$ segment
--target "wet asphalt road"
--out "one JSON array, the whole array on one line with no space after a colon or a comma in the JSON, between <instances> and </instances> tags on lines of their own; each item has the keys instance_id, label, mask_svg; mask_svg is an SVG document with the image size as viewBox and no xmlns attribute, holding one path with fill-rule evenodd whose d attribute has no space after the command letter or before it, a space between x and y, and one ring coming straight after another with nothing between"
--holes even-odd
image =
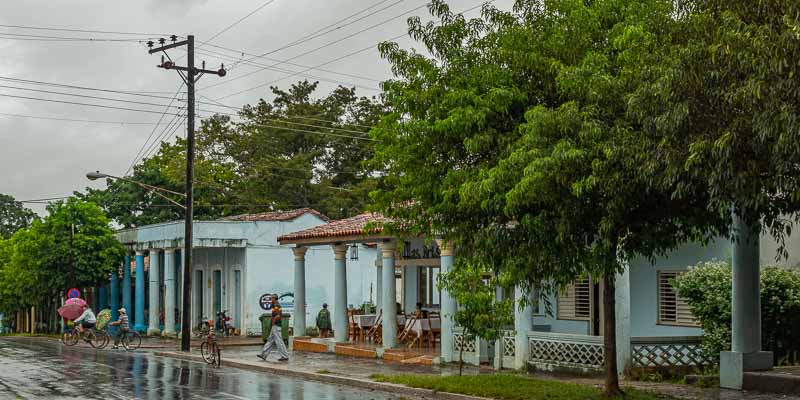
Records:
<instances>
[{"instance_id":1,"label":"wet asphalt road","mask_svg":"<svg viewBox=\"0 0 800 400\"><path fill-rule=\"evenodd\" d=\"M56 341L36 338L0 338L0 399L175 399L259 399L282 400L315 399L338 400L394 399L392 395L229 368L216 369L200 363L155 356L143 351L130 353L111 350L94 350L83 344L73 347L64 347Z\"/></svg>"}]
</instances>

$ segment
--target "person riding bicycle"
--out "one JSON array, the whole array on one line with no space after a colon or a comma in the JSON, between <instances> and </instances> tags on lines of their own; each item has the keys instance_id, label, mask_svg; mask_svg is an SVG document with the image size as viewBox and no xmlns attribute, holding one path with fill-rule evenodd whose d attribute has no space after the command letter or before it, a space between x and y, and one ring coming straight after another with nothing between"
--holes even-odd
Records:
<instances>
[{"instance_id":1,"label":"person riding bicycle","mask_svg":"<svg viewBox=\"0 0 800 400\"><path fill-rule=\"evenodd\" d=\"M123 307L118 310L119 314L117 321L110 322L108 326L120 326L115 336L114 341L113 349L118 349L120 341L129 330L129 319L126 313L126 309Z\"/></svg>"},{"instance_id":2,"label":"person riding bicycle","mask_svg":"<svg viewBox=\"0 0 800 400\"><path fill-rule=\"evenodd\" d=\"M94 329L96 325L97 320L95 315L92 311L88 305L83 305L83 313L76 319L72 322L78 327L79 332L83 335L86 329ZM90 340L84 337L84 340L88 342Z\"/></svg>"}]
</instances>

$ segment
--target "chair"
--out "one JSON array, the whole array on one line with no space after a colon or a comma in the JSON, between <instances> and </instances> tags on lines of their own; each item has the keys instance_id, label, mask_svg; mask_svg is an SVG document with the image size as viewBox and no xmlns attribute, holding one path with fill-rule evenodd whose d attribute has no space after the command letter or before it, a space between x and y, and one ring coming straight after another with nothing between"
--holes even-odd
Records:
<instances>
[{"instance_id":1,"label":"chair","mask_svg":"<svg viewBox=\"0 0 800 400\"><path fill-rule=\"evenodd\" d=\"M382 314L383 310L380 310L374 321L372 325L365 335L365 340L369 340L373 342L378 343L382 334L381 326L382 324Z\"/></svg>"},{"instance_id":2,"label":"chair","mask_svg":"<svg viewBox=\"0 0 800 400\"><path fill-rule=\"evenodd\" d=\"M411 329L417 320L416 316L412 315L406 319L405 323L402 329L398 335L398 343L405 343L408 341L413 340L414 333Z\"/></svg>"},{"instance_id":3,"label":"chair","mask_svg":"<svg viewBox=\"0 0 800 400\"><path fill-rule=\"evenodd\" d=\"M437 340L441 341L441 317L436 313L430 313L428 318L429 322L429 326L428 337L431 348L435 348Z\"/></svg>"},{"instance_id":4,"label":"chair","mask_svg":"<svg viewBox=\"0 0 800 400\"><path fill-rule=\"evenodd\" d=\"M359 325L356 321L355 316L358 315L356 310L348 310L348 314L350 322L349 331L349 339L352 341L358 341L359 337L363 339L363 331Z\"/></svg>"}]
</instances>

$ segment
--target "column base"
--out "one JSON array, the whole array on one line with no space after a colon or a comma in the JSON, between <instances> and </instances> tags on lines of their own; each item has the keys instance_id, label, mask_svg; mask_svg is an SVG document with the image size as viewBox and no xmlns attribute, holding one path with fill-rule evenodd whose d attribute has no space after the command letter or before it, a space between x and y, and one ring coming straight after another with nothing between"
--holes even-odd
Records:
<instances>
[{"instance_id":1,"label":"column base","mask_svg":"<svg viewBox=\"0 0 800 400\"><path fill-rule=\"evenodd\" d=\"M147 336L161 336L161 332L160 329L154 328L150 328L148 329L147 330Z\"/></svg>"},{"instance_id":2,"label":"column base","mask_svg":"<svg viewBox=\"0 0 800 400\"><path fill-rule=\"evenodd\" d=\"M143 333L145 333L147 329L147 326L143 325L134 325L133 328L136 332Z\"/></svg>"},{"instance_id":3,"label":"column base","mask_svg":"<svg viewBox=\"0 0 800 400\"><path fill-rule=\"evenodd\" d=\"M731 389L741 390L743 385L743 377L745 371L761 371L773 369L773 353L768 351L760 351L751 353L731 352L720 352L720 387Z\"/></svg>"}]
</instances>

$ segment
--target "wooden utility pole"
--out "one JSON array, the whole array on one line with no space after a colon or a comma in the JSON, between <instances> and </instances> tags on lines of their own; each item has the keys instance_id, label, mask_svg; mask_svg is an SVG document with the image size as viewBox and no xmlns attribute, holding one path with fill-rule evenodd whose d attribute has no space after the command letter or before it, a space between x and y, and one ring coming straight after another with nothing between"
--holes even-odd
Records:
<instances>
[{"instance_id":1,"label":"wooden utility pole","mask_svg":"<svg viewBox=\"0 0 800 400\"><path fill-rule=\"evenodd\" d=\"M183 305L181 317L181 351L190 352L191 317L191 279L193 228L193 179L195 144L194 132L195 128L195 84L204 74L209 73L224 77L226 73L223 64L218 71L206 70L203 62L203 68L195 68L194 51L194 35L188 35L186 40L178 42L177 36L173 35L171 44L165 45L165 39L159 39L160 47L153 48L154 42L148 42L149 54L163 52L161 64L156 67L177 71L187 86L187 140L185 198L185 239L183 257L184 262L183 275ZM165 50L176 48L182 46L187 46L187 67L177 66L169 57Z\"/></svg>"}]
</instances>

